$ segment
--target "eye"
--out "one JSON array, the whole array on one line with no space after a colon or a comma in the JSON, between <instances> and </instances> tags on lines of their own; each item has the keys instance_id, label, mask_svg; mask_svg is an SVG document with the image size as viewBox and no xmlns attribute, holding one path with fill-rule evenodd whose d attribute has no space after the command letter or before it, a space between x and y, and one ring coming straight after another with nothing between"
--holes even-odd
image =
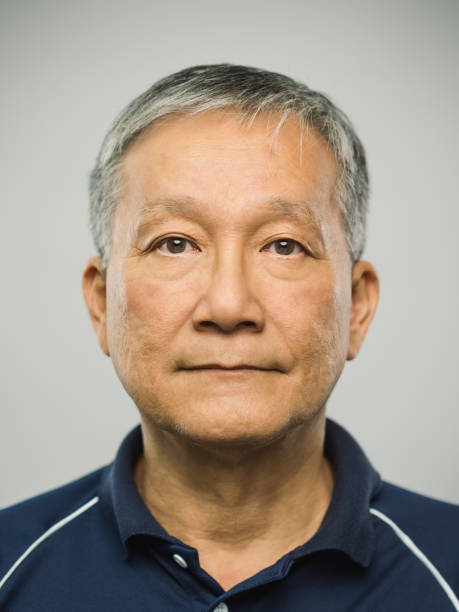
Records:
<instances>
[{"instance_id":1,"label":"eye","mask_svg":"<svg viewBox=\"0 0 459 612\"><path fill-rule=\"evenodd\" d=\"M274 241L265 246L263 250L267 250L274 253L278 255L287 255L296 254L302 252L306 252L306 249L299 243L292 239L282 238Z\"/></svg>"},{"instance_id":2,"label":"eye","mask_svg":"<svg viewBox=\"0 0 459 612\"><path fill-rule=\"evenodd\" d=\"M189 240L179 236L170 236L162 239L153 246L151 250L156 251L157 250L165 254L180 254L190 250L187 246L188 244L193 251L196 248Z\"/></svg>"}]
</instances>

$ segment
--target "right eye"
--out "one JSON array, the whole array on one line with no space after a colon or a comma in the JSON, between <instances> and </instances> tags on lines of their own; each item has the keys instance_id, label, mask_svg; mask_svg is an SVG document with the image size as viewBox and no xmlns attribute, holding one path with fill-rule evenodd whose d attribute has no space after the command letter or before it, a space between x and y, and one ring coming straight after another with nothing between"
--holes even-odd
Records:
<instances>
[{"instance_id":1,"label":"right eye","mask_svg":"<svg viewBox=\"0 0 459 612\"><path fill-rule=\"evenodd\" d=\"M196 248L189 240L182 237L176 236L170 236L162 239L153 246L151 250L153 251L157 250L163 253L168 255L179 254L189 251L191 249L187 249L187 245L189 245L193 251Z\"/></svg>"}]
</instances>

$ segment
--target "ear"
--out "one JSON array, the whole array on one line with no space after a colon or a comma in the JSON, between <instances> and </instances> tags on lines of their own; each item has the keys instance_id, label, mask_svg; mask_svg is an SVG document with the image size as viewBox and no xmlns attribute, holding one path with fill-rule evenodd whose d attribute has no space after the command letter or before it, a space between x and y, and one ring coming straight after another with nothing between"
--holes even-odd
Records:
<instances>
[{"instance_id":1,"label":"ear","mask_svg":"<svg viewBox=\"0 0 459 612\"><path fill-rule=\"evenodd\" d=\"M102 265L101 257L93 257L87 263L83 275L82 284L83 294L93 327L96 333L100 347L107 356L109 356L106 328L106 271Z\"/></svg>"},{"instance_id":2,"label":"ear","mask_svg":"<svg viewBox=\"0 0 459 612\"><path fill-rule=\"evenodd\" d=\"M352 276L352 303L350 315L350 326L349 347L347 357L348 360L353 360L358 354L376 310L379 297L379 280L375 269L368 261L358 261L353 265Z\"/></svg>"}]
</instances>

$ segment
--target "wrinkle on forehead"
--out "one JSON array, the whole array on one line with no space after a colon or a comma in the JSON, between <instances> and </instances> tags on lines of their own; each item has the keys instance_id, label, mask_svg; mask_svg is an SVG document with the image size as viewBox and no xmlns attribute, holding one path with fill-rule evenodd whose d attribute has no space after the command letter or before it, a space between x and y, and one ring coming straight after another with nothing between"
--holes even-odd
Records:
<instances>
[{"instance_id":1,"label":"wrinkle on forehead","mask_svg":"<svg viewBox=\"0 0 459 612\"><path fill-rule=\"evenodd\" d=\"M180 132L187 123L196 122L198 127L193 137L199 140L200 122L213 122L217 129L213 146L218 146L219 142L218 129L226 124L236 122L238 128L244 135L243 147L247 147L252 140L254 146L258 146L260 139L273 155L279 154L281 150L286 151L282 143L286 135L290 142L288 154L301 171L304 163L315 149L326 150L328 155L333 160L339 175L341 171L335 154L329 144L321 134L302 117L291 111L280 112L271 110L254 113L246 113L235 107L230 106L206 111L174 113L159 118L147 127L130 142L124 154L123 166L125 166L128 157L145 142L149 141L152 137L162 139L162 132L171 128L173 132ZM225 150L229 147L227 142L220 147ZM306 156L304 147L306 143L309 150ZM210 137L207 131L206 138Z\"/></svg>"}]
</instances>

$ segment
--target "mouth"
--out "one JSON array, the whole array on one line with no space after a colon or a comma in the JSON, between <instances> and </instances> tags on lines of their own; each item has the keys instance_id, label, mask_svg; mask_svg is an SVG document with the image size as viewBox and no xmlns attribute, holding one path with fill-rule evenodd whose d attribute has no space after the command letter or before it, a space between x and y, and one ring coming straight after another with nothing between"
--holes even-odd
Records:
<instances>
[{"instance_id":1,"label":"mouth","mask_svg":"<svg viewBox=\"0 0 459 612\"><path fill-rule=\"evenodd\" d=\"M217 370L229 372L234 371L245 371L249 370L260 371L281 371L273 369L261 367L248 364L239 364L229 365L225 364L209 363L211 364L206 364L184 368L189 371L202 370Z\"/></svg>"}]
</instances>

